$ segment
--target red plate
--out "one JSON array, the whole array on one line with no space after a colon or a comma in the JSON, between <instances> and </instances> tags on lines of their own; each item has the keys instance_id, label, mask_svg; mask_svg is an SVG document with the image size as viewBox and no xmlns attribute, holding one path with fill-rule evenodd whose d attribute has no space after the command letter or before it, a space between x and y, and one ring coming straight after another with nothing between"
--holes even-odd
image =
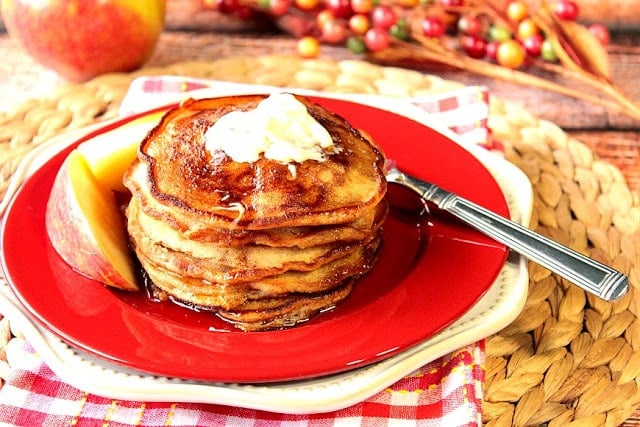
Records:
<instances>
[{"instance_id":1,"label":"red plate","mask_svg":"<svg viewBox=\"0 0 640 427\"><path fill-rule=\"evenodd\" d=\"M393 208L384 227L384 243L377 265L355 288L351 295L336 308L289 330L247 333L235 330L212 314L194 311L169 303L158 303L147 300L143 292L127 293L109 289L74 272L53 250L46 235L44 221L45 207L53 180L70 147L50 159L24 183L5 216L3 241L3 265L10 284L20 301L39 322L69 344L108 361L150 374L206 381L239 382L281 381L314 377L348 370L387 358L431 337L464 314L488 289L505 263L507 248L450 218L426 215ZM356 127L366 129L404 171L437 183L503 215L508 216L508 208L498 184L478 160L458 145L434 130L398 114L349 101L319 97L317 101L346 118ZM75 141L72 147L97 135L107 133L129 122L130 118L106 126ZM390 194L406 196L395 187Z\"/></svg>"}]
</instances>

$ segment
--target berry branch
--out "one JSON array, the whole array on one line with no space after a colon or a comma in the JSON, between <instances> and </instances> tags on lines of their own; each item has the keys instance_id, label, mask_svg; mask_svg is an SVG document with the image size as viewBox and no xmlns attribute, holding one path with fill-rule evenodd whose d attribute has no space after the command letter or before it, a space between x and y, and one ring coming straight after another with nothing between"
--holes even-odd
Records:
<instances>
[{"instance_id":1,"label":"berry branch","mask_svg":"<svg viewBox=\"0 0 640 427\"><path fill-rule=\"evenodd\" d=\"M544 0L534 9L524 0L206 0L204 4L221 12L237 14L246 18L259 15L274 21L284 30L298 39L297 52L304 57L316 57L324 44L345 45L354 53L377 63L426 65L437 64L554 92L595 104L640 121L640 106L624 94L611 79L609 60L606 47L610 39L608 29L599 23L587 27L578 23L579 9L574 0ZM529 72L536 68L586 85L593 89L593 93L568 87Z\"/></svg>"}]
</instances>

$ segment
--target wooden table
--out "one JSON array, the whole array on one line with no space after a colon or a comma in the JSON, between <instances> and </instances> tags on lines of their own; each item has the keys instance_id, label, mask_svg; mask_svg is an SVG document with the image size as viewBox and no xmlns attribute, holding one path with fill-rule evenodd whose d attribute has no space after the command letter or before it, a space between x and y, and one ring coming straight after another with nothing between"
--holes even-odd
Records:
<instances>
[{"instance_id":1,"label":"wooden table","mask_svg":"<svg viewBox=\"0 0 640 427\"><path fill-rule=\"evenodd\" d=\"M560 125L564 130L583 141L597 154L619 167L628 179L629 185L636 192L640 191L640 123L591 105L548 92L485 78L463 71L424 70L439 75L446 79L459 81L464 83L486 85L495 96L522 106L532 114ZM275 34L225 33L182 31L166 31L161 37L157 50L149 62L148 66L163 66L186 60L212 59L233 55L255 55L286 52L295 53L295 40L287 36ZM64 82L54 74L35 63L7 35L0 35L0 100L0 109L8 110L30 97L42 96ZM615 35L610 49L615 81L634 99L640 101L640 88L634 86L640 79L640 47L640 32ZM324 46L322 54L338 59L354 58L353 54L342 48Z\"/></svg>"},{"instance_id":2,"label":"wooden table","mask_svg":"<svg viewBox=\"0 0 640 427\"><path fill-rule=\"evenodd\" d=\"M538 117L552 121L588 145L596 154L611 161L623 171L632 189L640 191L640 122L590 104L557 94L480 76L462 71L424 68L424 71L440 75L445 78L465 83L486 85L494 95L521 105ZM295 39L285 35L269 35L269 43L265 42L265 33L218 33L210 31L167 31L161 37L158 47L148 64L152 66L163 66L177 61L218 58L222 56L295 52ZM0 110L6 110L28 97L41 96L61 82L60 78L33 62L18 45L5 34L0 34L0 55L3 59L0 64ZM609 48L614 80L630 98L640 101L640 32L628 31L614 36ZM323 55L340 59L356 57L344 48L324 46L322 50Z\"/></svg>"}]
</instances>

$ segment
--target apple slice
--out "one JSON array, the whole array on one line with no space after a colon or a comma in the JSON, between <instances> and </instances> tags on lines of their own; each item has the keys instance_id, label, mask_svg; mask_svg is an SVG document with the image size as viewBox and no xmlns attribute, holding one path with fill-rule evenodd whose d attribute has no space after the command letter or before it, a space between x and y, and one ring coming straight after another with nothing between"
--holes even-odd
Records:
<instances>
[{"instance_id":1,"label":"apple slice","mask_svg":"<svg viewBox=\"0 0 640 427\"><path fill-rule=\"evenodd\" d=\"M123 184L123 176L125 171L131 164L135 160L140 143L147 134L158 122L165 112L161 112L145 115L111 131L97 136L82 143L77 148L86 160L93 174L98 181L111 190L121 192L127 191Z\"/></svg>"},{"instance_id":2,"label":"apple slice","mask_svg":"<svg viewBox=\"0 0 640 427\"><path fill-rule=\"evenodd\" d=\"M129 291L137 290L135 266L129 246L124 219L112 190L96 179L82 153L76 149L72 151L63 163L55 178L46 209L45 219L47 233L52 245L57 252L73 269L90 278L113 287Z\"/></svg>"}]
</instances>

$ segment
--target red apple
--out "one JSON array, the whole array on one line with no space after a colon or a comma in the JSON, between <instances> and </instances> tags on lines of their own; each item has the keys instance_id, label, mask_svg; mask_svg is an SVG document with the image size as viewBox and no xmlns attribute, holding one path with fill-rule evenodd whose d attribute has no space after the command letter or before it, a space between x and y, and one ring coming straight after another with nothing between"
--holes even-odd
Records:
<instances>
[{"instance_id":1,"label":"red apple","mask_svg":"<svg viewBox=\"0 0 640 427\"><path fill-rule=\"evenodd\" d=\"M97 180L82 153L76 149L64 161L54 181L46 208L45 217L46 230L51 243L56 252L75 270L88 277L109 286L125 290L137 290L136 273L132 255L129 248L124 216L120 209L113 191Z\"/></svg>"},{"instance_id":2,"label":"red apple","mask_svg":"<svg viewBox=\"0 0 640 427\"><path fill-rule=\"evenodd\" d=\"M117 0L1 0L0 10L4 22L10 35L19 41L30 55L45 66L54 70L67 79L74 81L85 81L102 73L118 71L131 71L143 65L152 54L164 24L165 0L139 0L135 1Z\"/></svg>"}]
</instances>

